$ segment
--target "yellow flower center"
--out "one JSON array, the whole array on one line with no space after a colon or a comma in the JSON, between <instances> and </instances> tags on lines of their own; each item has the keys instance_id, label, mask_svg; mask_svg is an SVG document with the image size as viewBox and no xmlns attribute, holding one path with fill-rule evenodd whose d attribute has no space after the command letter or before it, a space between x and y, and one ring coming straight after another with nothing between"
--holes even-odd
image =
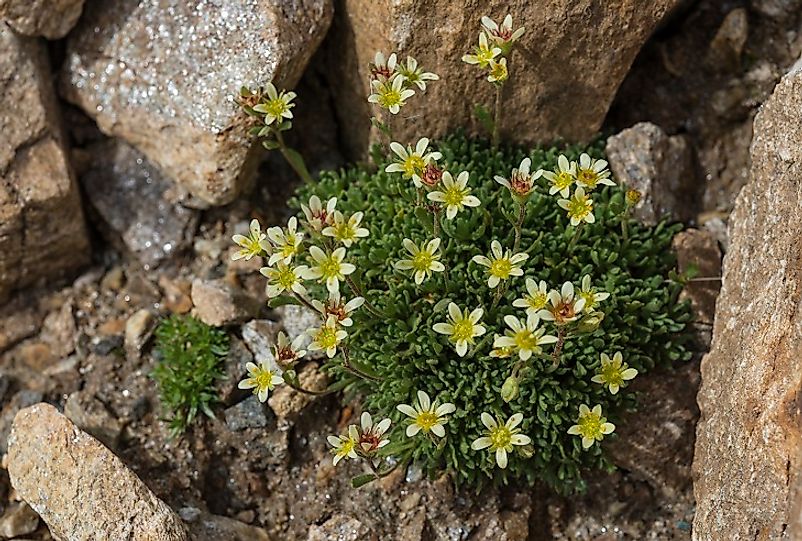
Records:
<instances>
[{"instance_id":1,"label":"yellow flower center","mask_svg":"<svg viewBox=\"0 0 802 541\"><path fill-rule=\"evenodd\" d=\"M356 236L355 229L351 227L350 223L346 221L336 225L334 233L335 233L335 237L339 240L355 240Z\"/></svg>"},{"instance_id":2,"label":"yellow flower center","mask_svg":"<svg viewBox=\"0 0 802 541\"><path fill-rule=\"evenodd\" d=\"M416 174L421 175L426 165L422 157L415 154L410 154L404 161L402 165L404 169L404 175L407 177L411 177Z\"/></svg>"},{"instance_id":3,"label":"yellow flower center","mask_svg":"<svg viewBox=\"0 0 802 541\"><path fill-rule=\"evenodd\" d=\"M346 439L339 448L336 450L336 454L340 456L345 456L352 452L356 444L356 442L350 438Z\"/></svg>"},{"instance_id":4,"label":"yellow flower center","mask_svg":"<svg viewBox=\"0 0 802 541\"><path fill-rule=\"evenodd\" d=\"M274 99L269 100L265 105L266 114L278 118L284 113L288 111L288 107L286 102L279 97Z\"/></svg>"},{"instance_id":5,"label":"yellow flower center","mask_svg":"<svg viewBox=\"0 0 802 541\"><path fill-rule=\"evenodd\" d=\"M424 432L428 432L437 422L438 418L433 412L429 411L420 412L416 418L415 422Z\"/></svg>"},{"instance_id":6,"label":"yellow flower center","mask_svg":"<svg viewBox=\"0 0 802 541\"><path fill-rule=\"evenodd\" d=\"M580 418L578 422L580 434L584 437L589 438L599 439L603 436L602 431L602 424L600 416L591 411Z\"/></svg>"},{"instance_id":7,"label":"yellow flower center","mask_svg":"<svg viewBox=\"0 0 802 541\"><path fill-rule=\"evenodd\" d=\"M483 68L487 66L494 57L492 51L490 47L485 47L477 46L475 49L475 56L478 62L479 66Z\"/></svg>"},{"instance_id":8,"label":"yellow flower center","mask_svg":"<svg viewBox=\"0 0 802 541\"><path fill-rule=\"evenodd\" d=\"M534 334L527 329L523 329L515 333L514 338L517 348L523 350L529 350L534 351L538 350L538 341Z\"/></svg>"},{"instance_id":9,"label":"yellow flower center","mask_svg":"<svg viewBox=\"0 0 802 541\"><path fill-rule=\"evenodd\" d=\"M591 169L580 169L578 173L578 180L583 184L589 188L595 188L599 180L599 176L596 172Z\"/></svg>"},{"instance_id":10,"label":"yellow flower center","mask_svg":"<svg viewBox=\"0 0 802 541\"><path fill-rule=\"evenodd\" d=\"M426 251L422 250L413 256L412 261L412 266L415 271L426 271L430 270L434 259L433 255Z\"/></svg>"},{"instance_id":11,"label":"yellow flower center","mask_svg":"<svg viewBox=\"0 0 802 541\"><path fill-rule=\"evenodd\" d=\"M340 262L335 258L329 254L324 260L319 263L319 267L323 277L327 279L340 276L341 266Z\"/></svg>"},{"instance_id":12,"label":"yellow flower center","mask_svg":"<svg viewBox=\"0 0 802 541\"><path fill-rule=\"evenodd\" d=\"M491 446L490 448L492 452L500 449L510 450L511 446L512 432L504 425L499 425L490 431Z\"/></svg>"},{"instance_id":13,"label":"yellow flower center","mask_svg":"<svg viewBox=\"0 0 802 541\"><path fill-rule=\"evenodd\" d=\"M588 310L592 309L596 304L594 291L592 289L588 291L579 291L579 297L585 300L585 309Z\"/></svg>"},{"instance_id":14,"label":"yellow flower center","mask_svg":"<svg viewBox=\"0 0 802 541\"><path fill-rule=\"evenodd\" d=\"M624 385L624 380L622 374L623 371L621 366L616 366L612 363L610 363L602 368L602 378L606 384L617 385L620 387Z\"/></svg>"},{"instance_id":15,"label":"yellow flower center","mask_svg":"<svg viewBox=\"0 0 802 541\"><path fill-rule=\"evenodd\" d=\"M297 282L297 278L294 272L291 268L287 267L278 270L275 276L276 283L285 289L289 289Z\"/></svg>"},{"instance_id":16,"label":"yellow flower center","mask_svg":"<svg viewBox=\"0 0 802 541\"><path fill-rule=\"evenodd\" d=\"M576 196L570 200L568 211L570 216L581 220L588 216L592 211L592 203L588 196L580 197Z\"/></svg>"},{"instance_id":17,"label":"yellow flower center","mask_svg":"<svg viewBox=\"0 0 802 541\"><path fill-rule=\"evenodd\" d=\"M324 349L330 349L336 347L337 343L336 328L325 326L321 328L316 337L316 340L320 346Z\"/></svg>"},{"instance_id":18,"label":"yellow flower center","mask_svg":"<svg viewBox=\"0 0 802 541\"><path fill-rule=\"evenodd\" d=\"M494 80L500 82L506 80L507 76L507 69L505 65L501 63L495 63L491 68L490 73Z\"/></svg>"},{"instance_id":19,"label":"yellow flower center","mask_svg":"<svg viewBox=\"0 0 802 541\"><path fill-rule=\"evenodd\" d=\"M393 87L386 86L380 90L379 99L379 104L385 108L389 108L393 106L398 106L402 105L402 101L401 92L392 88Z\"/></svg>"},{"instance_id":20,"label":"yellow flower center","mask_svg":"<svg viewBox=\"0 0 802 541\"><path fill-rule=\"evenodd\" d=\"M510 273L513 267L511 261L506 258L493 260L489 269L490 274L497 277L501 279L507 279L510 275Z\"/></svg>"},{"instance_id":21,"label":"yellow flower center","mask_svg":"<svg viewBox=\"0 0 802 541\"><path fill-rule=\"evenodd\" d=\"M281 255L285 258L293 256L297 252L296 245L296 236L291 234L291 235L286 236L284 244L280 247L280 251Z\"/></svg>"},{"instance_id":22,"label":"yellow flower center","mask_svg":"<svg viewBox=\"0 0 802 541\"><path fill-rule=\"evenodd\" d=\"M545 293L539 293L533 296L527 296L527 302L530 307L536 310L540 310L547 304L548 298Z\"/></svg>"},{"instance_id":23,"label":"yellow flower center","mask_svg":"<svg viewBox=\"0 0 802 541\"><path fill-rule=\"evenodd\" d=\"M273 374L270 370L266 370L259 368L257 373L254 378L258 390L265 389L271 390L274 388L273 381Z\"/></svg>"},{"instance_id":24,"label":"yellow flower center","mask_svg":"<svg viewBox=\"0 0 802 541\"><path fill-rule=\"evenodd\" d=\"M573 183L574 179L570 173L562 171L555 177L553 181L553 185L561 190L569 186Z\"/></svg>"},{"instance_id":25,"label":"yellow flower center","mask_svg":"<svg viewBox=\"0 0 802 541\"><path fill-rule=\"evenodd\" d=\"M444 192L444 203L448 206L461 206L465 195L461 189L456 186L452 186Z\"/></svg>"},{"instance_id":26,"label":"yellow flower center","mask_svg":"<svg viewBox=\"0 0 802 541\"><path fill-rule=\"evenodd\" d=\"M468 341L473 338L473 324L469 319L465 318L454 323L452 337L455 342Z\"/></svg>"}]
</instances>

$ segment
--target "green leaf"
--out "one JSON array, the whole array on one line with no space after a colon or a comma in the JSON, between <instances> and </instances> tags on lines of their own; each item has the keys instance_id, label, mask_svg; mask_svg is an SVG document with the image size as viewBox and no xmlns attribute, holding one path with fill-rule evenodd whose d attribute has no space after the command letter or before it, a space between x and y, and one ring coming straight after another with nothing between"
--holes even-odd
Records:
<instances>
[{"instance_id":1,"label":"green leaf","mask_svg":"<svg viewBox=\"0 0 802 541\"><path fill-rule=\"evenodd\" d=\"M351 483L353 488L357 489L374 481L377 479L375 475L371 474L360 475L352 478Z\"/></svg>"}]
</instances>

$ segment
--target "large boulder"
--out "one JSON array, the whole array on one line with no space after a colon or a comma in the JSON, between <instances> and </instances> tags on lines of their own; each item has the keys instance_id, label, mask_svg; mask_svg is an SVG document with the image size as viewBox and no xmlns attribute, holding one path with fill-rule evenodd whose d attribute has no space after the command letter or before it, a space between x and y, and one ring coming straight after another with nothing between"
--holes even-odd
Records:
<instances>
[{"instance_id":1,"label":"large boulder","mask_svg":"<svg viewBox=\"0 0 802 541\"><path fill-rule=\"evenodd\" d=\"M396 140L409 141L422 136L435 137L466 126L477 132L481 128L473 112L476 103L492 107L495 92L477 68L463 63L460 58L476 44L482 16L487 15L499 21L511 13L516 28L522 26L527 30L509 61L510 78L503 95L502 135L509 140L548 142L560 137L570 140L588 139L599 129L615 93L644 42L682 0L655 0L650 2L573 0L498 0L471 3L438 1L420 2L385 0L342 0L342 9L338 9L330 47L330 80L347 145L352 154L365 153L369 139L371 110L366 100L369 88L369 65L377 51L399 53L399 61L412 54L422 66L442 78L428 86L425 96L415 95L398 116L407 120L394 119L393 130Z\"/></svg>"},{"instance_id":2,"label":"large boulder","mask_svg":"<svg viewBox=\"0 0 802 541\"><path fill-rule=\"evenodd\" d=\"M209 203L220 204L231 201L250 182L258 152L247 132L249 124L232 100L242 86L259 86L273 80L278 87L294 86L329 26L332 13L331 0L300 0L288 3L280 0L216 2L201 0L111 0L94 5L70 38L62 81L62 93L94 118L103 132L120 137L139 149L166 174Z\"/></svg>"},{"instance_id":3,"label":"large boulder","mask_svg":"<svg viewBox=\"0 0 802 541\"><path fill-rule=\"evenodd\" d=\"M64 37L76 24L82 12L84 0L0 0L0 20L4 20L12 28L21 34L29 36L42 36L49 39L58 39Z\"/></svg>"},{"instance_id":4,"label":"large boulder","mask_svg":"<svg viewBox=\"0 0 802 541\"><path fill-rule=\"evenodd\" d=\"M0 95L0 217L0 303L13 291L42 279L52 279L71 274L89 261L90 250L78 190L69 165L44 44L34 39L18 36L4 24L0 23L0 83L3 89Z\"/></svg>"},{"instance_id":5,"label":"large boulder","mask_svg":"<svg viewBox=\"0 0 802 541\"><path fill-rule=\"evenodd\" d=\"M695 540L778 539L785 536L787 525L797 521L802 500L802 297L802 223L799 219L802 206L802 71L786 75L755 119L750 183L742 190L730 220L730 246L724 261L723 285L717 304L712 349L702 362L702 386L698 397L701 413L695 449L694 472L697 509L693 529Z\"/></svg>"}]
</instances>

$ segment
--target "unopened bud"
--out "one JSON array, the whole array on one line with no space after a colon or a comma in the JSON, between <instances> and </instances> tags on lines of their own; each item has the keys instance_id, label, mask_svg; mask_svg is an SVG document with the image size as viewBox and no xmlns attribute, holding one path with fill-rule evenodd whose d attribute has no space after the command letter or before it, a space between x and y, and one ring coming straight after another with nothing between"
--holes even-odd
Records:
<instances>
[{"instance_id":1,"label":"unopened bud","mask_svg":"<svg viewBox=\"0 0 802 541\"><path fill-rule=\"evenodd\" d=\"M602 322L605 316L603 312L592 312L581 319L578 323L576 329L577 333L591 333L598 329Z\"/></svg>"},{"instance_id":2,"label":"unopened bud","mask_svg":"<svg viewBox=\"0 0 802 541\"><path fill-rule=\"evenodd\" d=\"M635 189L631 189L626 192L626 201L629 206L635 206L640 200L642 196L641 192Z\"/></svg>"},{"instance_id":3,"label":"unopened bud","mask_svg":"<svg viewBox=\"0 0 802 541\"><path fill-rule=\"evenodd\" d=\"M519 393L519 384L518 379L514 376L509 376L502 385L501 394L503 400L508 403L518 397Z\"/></svg>"}]
</instances>

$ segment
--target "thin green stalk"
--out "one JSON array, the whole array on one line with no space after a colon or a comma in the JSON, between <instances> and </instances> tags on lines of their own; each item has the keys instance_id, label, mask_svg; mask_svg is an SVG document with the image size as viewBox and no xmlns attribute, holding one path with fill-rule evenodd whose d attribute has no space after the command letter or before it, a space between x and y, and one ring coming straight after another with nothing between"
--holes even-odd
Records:
<instances>
[{"instance_id":1,"label":"thin green stalk","mask_svg":"<svg viewBox=\"0 0 802 541\"><path fill-rule=\"evenodd\" d=\"M582 228L585 222L581 222L575 227L575 231L573 236L571 239L567 248L567 255L570 255L573 249L576 245L581 233Z\"/></svg>"},{"instance_id":2,"label":"thin green stalk","mask_svg":"<svg viewBox=\"0 0 802 541\"><path fill-rule=\"evenodd\" d=\"M494 107L494 116L492 138L492 147L494 150L498 148L500 136L501 110L501 99L503 84L495 84L496 89Z\"/></svg>"},{"instance_id":3,"label":"thin green stalk","mask_svg":"<svg viewBox=\"0 0 802 541\"><path fill-rule=\"evenodd\" d=\"M283 136L280 130L274 128L272 132L276 135L276 140L279 146L279 150L284 158L291 167L304 183L311 184L314 182L301 157L297 152L289 148L284 141Z\"/></svg>"},{"instance_id":4,"label":"thin green stalk","mask_svg":"<svg viewBox=\"0 0 802 541\"><path fill-rule=\"evenodd\" d=\"M514 254L517 253L520 246L521 239L522 235L522 229L523 223L525 219L526 213L525 201L519 201L519 212L517 221L514 225L515 231L515 236L512 253Z\"/></svg>"},{"instance_id":5,"label":"thin green stalk","mask_svg":"<svg viewBox=\"0 0 802 541\"><path fill-rule=\"evenodd\" d=\"M343 358L343 368L349 372L363 379L371 381L378 382L382 381L381 379L373 376L362 371L352 365L350 360L349 351L347 346L343 346L341 350Z\"/></svg>"},{"instance_id":6,"label":"thin green stalk","mask_svg":"<svg viewBox=\"0 0 802 541\"><path fill-rule=\"evenodd\" d=\"M364 306L375 316L384 318L386 315L375 307L366 297L361 290L350 276L345 276L345 279L354 294L365 299Z\"/></svg>"}]
</instances>

